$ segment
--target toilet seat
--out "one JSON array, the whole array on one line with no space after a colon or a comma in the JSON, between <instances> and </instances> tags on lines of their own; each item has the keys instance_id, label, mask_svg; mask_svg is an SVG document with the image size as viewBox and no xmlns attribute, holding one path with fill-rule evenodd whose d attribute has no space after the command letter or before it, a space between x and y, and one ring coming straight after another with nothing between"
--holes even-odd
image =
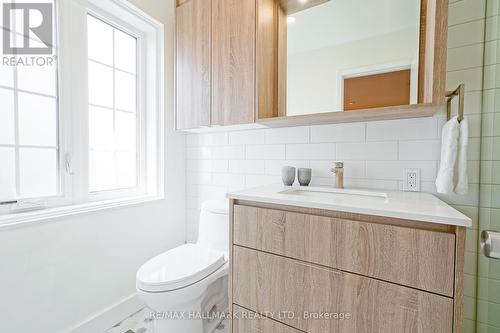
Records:
<instances>
[{"instance_id":1,"label":"toilet seat","mask_svg":"<svg viewBox=\"0 0 500 333\"><path fill-rule=\"evenodd\" d=\"M137 288L147 292L163 292L170 291L188 286L203 279L211 274L225 264L226 260L223 252L208 248L195 244L184 244L161 254L151 259L142 265L137 273Z\"/></svg>"}]
</instances>

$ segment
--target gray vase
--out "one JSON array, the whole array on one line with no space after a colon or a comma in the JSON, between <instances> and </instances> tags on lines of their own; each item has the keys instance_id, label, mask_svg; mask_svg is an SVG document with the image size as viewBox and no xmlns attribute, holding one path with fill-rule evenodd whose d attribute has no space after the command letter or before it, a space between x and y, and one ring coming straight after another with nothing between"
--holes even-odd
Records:
<instances>
[{"instance_id":1,"label":"gray vase","mask_svg":"<svg viewBox=\"0 0 500 333\"><path fill-rule=\"evenodd\" d=\"M281 172L283 184L286 186L292 186L295 180L296 168L291 166L283 166L282 168L282 172Z\"/></svg>"},{"instance_id":2,"label":"gray vase","mask_svg":"<svg viewBox=\"0 0 500 333\"><path fill-rule=\"evenodd\" d=\"M303 186L307 186L310 184L311 180L311 176L312 170L309 168L299 168L298 171L297 177L300 185Z\"/></svg>"}]
</instances>

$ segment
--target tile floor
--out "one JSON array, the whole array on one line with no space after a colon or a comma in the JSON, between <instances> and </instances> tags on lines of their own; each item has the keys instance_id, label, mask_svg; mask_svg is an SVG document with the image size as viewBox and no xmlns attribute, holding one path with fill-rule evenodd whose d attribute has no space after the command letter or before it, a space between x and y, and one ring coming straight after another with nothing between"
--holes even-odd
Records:
<instances>
[{"instance_id":1,"label":"tile floor","mask_svg":"<svg viewBox=\"0 0 500 333\"><path fill-rule=\"evenodd\" d=\"M109 329L104 333L153 333L153 321L150 317L150 310L147 308L143 308L143 309L131 315L127 318L113 326L113 327ZM222 322L214 333L228 333L228 324L226 320Z\"/></svg>"}]
</instances>

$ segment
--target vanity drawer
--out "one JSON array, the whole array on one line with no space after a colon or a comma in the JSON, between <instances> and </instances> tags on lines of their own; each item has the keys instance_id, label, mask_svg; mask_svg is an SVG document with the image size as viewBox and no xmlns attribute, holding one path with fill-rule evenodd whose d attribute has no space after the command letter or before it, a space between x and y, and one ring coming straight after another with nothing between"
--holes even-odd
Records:
<instances>
[{"instance_id":1,"label":"vanity drawer","mask_svg":"<svg viewBox=\"0 0 500 333\"><path fill-rule=\"evenodd\" d=\"M233 235L235 244L317 264L408 286L452 297L454 282L455 235L451 233L439 232L378 223L371 223L264 208L234 205Z\"/></svg>"},{"instance_id":2,"label":"vanity drawer","mask_svg":"<svg viewBox=\"0 0 500 333\"><path fill-rule=\"evenodd\" d=\"M258 316L255 312L247 310L236 305L234 305L233 310L238 316L238 318L233 320L233 333L301 333L301 331L295 329L290 327L271 319L266 318L262 316Z\"/></svg>"},{"instance_id":3,"label":"vanity drawer","mask_svg":"<svg viewBox=\"0 0 500 333\"><path fill-rule=\"evenodd\" d=\"M381 332L452 332L453 312L453 299L349 273L328 269L287 258L237 246L233 246L233 283L232 287L233 303L260 313L270 313L274 316L283 311L295 313L293 317L283 316L279 318L280 322L306 332ZM306 317L304 313L317 315L327 313L331 317L327 319ZM342 314L345 319L331 319Z\"/></svg>"}]
</instances>

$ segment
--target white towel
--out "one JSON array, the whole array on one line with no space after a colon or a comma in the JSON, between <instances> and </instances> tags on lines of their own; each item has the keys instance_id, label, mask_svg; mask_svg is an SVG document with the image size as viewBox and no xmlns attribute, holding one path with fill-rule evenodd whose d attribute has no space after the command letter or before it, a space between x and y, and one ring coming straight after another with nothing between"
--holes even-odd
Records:
<instances>
[{"instance_id":1,"label":"white towel","mask_svg":"<svg viewBox=\"0 0 500 333\"><path fill-rule=\"evenodd\" d=\"M467 119L463 119L460 123L460 131L458 141L458 154L456 164L456 175L455 173L456 185L453 191L457 194L463 195L468 193L468 184L467 161L467 153L469 132Z\"/></svg>"},{"instance_id":2,"label":"white towel","mask_svg":"<svg viewBox=\"0 0 500 333\"><path fill-rule=\"evenodd\" d=\"M441 159L440 166L436 180L436 184L437 192L440 193L447 194L453 192L455 188L455 184L454 180L455 176L455 168L458 152L458 140L460 132L460 126L457 117L452 117L444 126L442 132L442 136Z\"/></svg>"}]
</instances>

